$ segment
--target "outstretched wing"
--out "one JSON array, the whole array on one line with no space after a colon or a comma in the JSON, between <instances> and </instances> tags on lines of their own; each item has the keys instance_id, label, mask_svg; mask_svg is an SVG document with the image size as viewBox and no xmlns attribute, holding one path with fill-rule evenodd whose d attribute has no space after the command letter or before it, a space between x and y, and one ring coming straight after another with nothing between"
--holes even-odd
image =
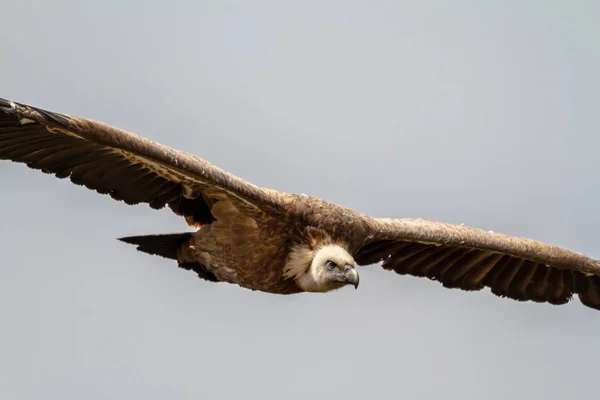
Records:
<instances>
[{"instance_id":1,"label":"outstretched wing","mask_svg":"<svg viewBox=\"0 0 600 400\"><path fill-rule=\"evenodd\" d=\"M215 220L210 211L211 202L217 197L228 197L265 212L277 212L281 209L285 194L272 190L260 188L232 175L197 157L162 145L117 128L92 120L65 115L10 101L0 99L0 158L25 163L32 168L54 174L60 178L69 178L72 182L131 204L146 203L156 210L168 205L176 214L185 216L190 225L202 224Z\"/></svg>"},{"instance_id":2,"label":"outstretched wing","mask_svg":"<svg viewBox=\"0 0 600 400\"><path fill-rule=\"evenodd\" d=\"M419 219L371 219L366 224L369 238L354 256L359 266L383 262L383 268L402 274L424 277L441 282L446 287L473 291L489 287L495 295L523 301L547 302L553 304L566 304L576 293L585 306L600 310L600 262L575 252L551 245L528 239L512 237L497 233L461 226Z\"/></svg>"}]
</instances>

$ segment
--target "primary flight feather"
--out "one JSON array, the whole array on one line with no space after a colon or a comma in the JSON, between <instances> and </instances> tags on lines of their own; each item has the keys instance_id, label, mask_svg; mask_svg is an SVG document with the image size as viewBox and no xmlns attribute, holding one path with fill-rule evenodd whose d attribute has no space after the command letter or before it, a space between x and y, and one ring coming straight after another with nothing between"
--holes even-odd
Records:
<instances>
[{"instance_id":1,"label":"primary flight feather","mask_svg":"<svg viewBox=\"0 0 600 400\"><path fill-rule=\"evenodd\" d=\"M249 289L278 294L331 291L347 285L358 287L360 277L355 266L380 263L384 269L439 281L446 287L467 290L480 290L488 286L495 295L514 299L557 304L565 304L575 295L588 307L600 310L600 261L569 250L536 241L466 227L420 219L387 219L373 218L326 201L304 195L290 194L255 186L216 167L205 160L96 121L48 111L35 107L0 99L0 159L25 163L30 167L52 174L129 204L147 203L156 210L167 206L198 230L194 232L128 237L119 240L136 245L140 251L176 260L179 267L194 271L199 277L212 282L229 282Z\"/></svg>"}]
</instances>

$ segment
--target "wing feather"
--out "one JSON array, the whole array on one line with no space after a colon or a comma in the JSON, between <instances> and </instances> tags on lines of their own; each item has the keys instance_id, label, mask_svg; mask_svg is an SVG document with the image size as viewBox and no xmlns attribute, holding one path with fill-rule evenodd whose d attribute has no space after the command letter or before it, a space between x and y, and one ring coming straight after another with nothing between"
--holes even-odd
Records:
<instances>
[{"instance_id":1,"label":"wing feather","mask_svg":"<svg viewBox=\"0 0 600 400\"><path fill-rule=\"evenodd\" d=\"M566 304L576 293L585 306L600 310L600 261L560 247L536 241L468 227L420 219L371 219L365 216L361 221L361 226L367 226L367 239L355 253L356 262L361 266L381 262L384 269L392 270L399 274L406 274L438 281L445 287L473 291L489 287L494 295L521 301L546 302L552 304Z\"/></svg>"},{"instance_id":2,"label":"wing feather","mask_svg":"<svg viewBox=\"0 0 600 400\"><path fill-rule=\"evenodd\" d=\"M232 175L197 157L162 145L131 133L93 120L65 115L22 104L0 99L0 158L26 164L31 168L41 170L61 178L68 178L75 183L129 204L147 203L156 210L168 205L174 212L185 217L190 224L201 224L215 220L210 213L210 206L213 199L205 194L230 197L265 212L277 212L281 210L285 194L272 190L260 188Z\"/></svg>"}]
</instances>

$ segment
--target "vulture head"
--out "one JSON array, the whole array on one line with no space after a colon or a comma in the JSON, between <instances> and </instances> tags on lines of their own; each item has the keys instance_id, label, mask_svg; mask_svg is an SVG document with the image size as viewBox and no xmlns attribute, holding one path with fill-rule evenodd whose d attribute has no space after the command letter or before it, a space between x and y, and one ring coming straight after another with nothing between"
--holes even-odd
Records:
<instances>
[{"instance_id":1,"label":"vulture head","mask_svg":"<svg viewBox=\"0 0 600 400\"><path fill-rule=\"evenodd\" d=\"M308 268L299 276L296 279L297 284L306 291L311 292L326 292L340 288L346 285L351 285L357 288L359 283L359 275L354 266L354 260L347 250L338 245L331 244L322 247L315 251Z\"/></svg>"}]
</instances>

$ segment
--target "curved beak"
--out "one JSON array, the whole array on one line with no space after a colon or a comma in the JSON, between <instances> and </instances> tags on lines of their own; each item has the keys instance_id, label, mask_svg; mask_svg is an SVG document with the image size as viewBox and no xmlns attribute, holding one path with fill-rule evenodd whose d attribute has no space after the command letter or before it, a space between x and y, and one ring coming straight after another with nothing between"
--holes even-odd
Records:
<instances>
[{"instance_id":1,"label":"curved beak","mask_svg":"<svg viewBox=\"0 0 600 400\"><path fill-rule=\"evenodd\" d=\"M356 290L359 284L359 275L355 268L351 265L347 264L344 269L344 273L345 279L348 284L352 284Z\"/></svg>"}]
</instances>

